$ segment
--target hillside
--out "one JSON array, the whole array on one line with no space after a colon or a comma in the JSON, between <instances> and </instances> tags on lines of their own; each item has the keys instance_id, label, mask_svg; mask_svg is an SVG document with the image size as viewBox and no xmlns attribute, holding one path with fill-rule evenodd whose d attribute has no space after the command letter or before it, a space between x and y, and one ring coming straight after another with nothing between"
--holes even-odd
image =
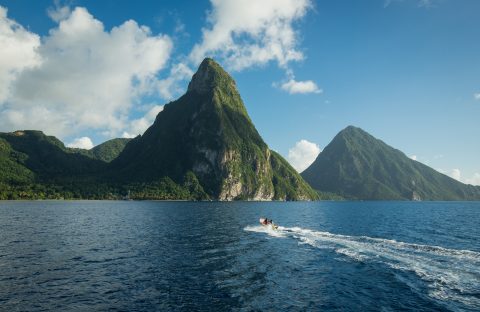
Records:
<instances>
[{"instance_id":1,"label":"hillside","mask_svg":"<svg viewBox=\"0 0 480 312\"><path fill-rule=\"evenodd\" d=\"M321 152L317 158L301 175L313 188L320 191L336 193L346 198L368 200L480 200L480 187L463 184L421 163L411 159L400 151L391 147L359 128L349 126L336 135L329 145Z\"/></svg>"}]
</instances>

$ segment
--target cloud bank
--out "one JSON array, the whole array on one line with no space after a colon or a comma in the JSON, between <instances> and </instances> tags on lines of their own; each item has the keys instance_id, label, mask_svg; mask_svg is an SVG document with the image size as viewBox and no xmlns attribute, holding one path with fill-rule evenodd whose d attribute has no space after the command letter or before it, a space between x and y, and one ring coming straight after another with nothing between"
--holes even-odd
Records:
<instances>
[{"instance_id":1,"label":"cloud bank","mask_svg":"<svg viewBox=\"0 0 480 312\"><path fill-rule=\"evenodd\" d=\"M311 4L309 0L264 0L260 1L254 0L211 0L213 9L208 16L209 28L202 28L202 41L194 46L189 58L198 63L206 56L219 56L224 60L227 68L234 70L241 70L254 65L263 65L270 61L275 61L282 67L286 67L288 62L302 60L305 56L297 49L298 35L294 29L293 23L304 17Z\"/></svg>"},{"instance_id":2,"label":"cloud bank","mask_svg":"<svg viewBox=\"0 0 480 312\"><path fill-rule=\"evenodd\" d=\"M0 107L9 98L11 85L24 70L38 66L41 62L41 58L37 51L40 46L40 36L30 32L19 24L7 17L7 9L0 6L0 94Z\"/></svg>"},{"instance_id":3,"label":"cloud bank","mask_svg":"<svg viewBox=\"0 0 480 312\"><path fill-rule=\"evenodd\" d=\"M154 36L148 27L139 25L133 20L127 21L109 31L84 8L77 7L72 11L66 11L56 15L51 13L59 23L40 43L39 37L6 17L6 10L0 7L0 36L3 47L5 41L10 49L0 49L0 67L1 91L0 131L29 128L40 129L61 138L88 129L97 129L112 136L120 133L129 127L129 113L133 105L144 95L155 93L157 81L156 74L164 68L171 53L173 44L169 36L160 34Z\"/></svg>"}]
</instances>

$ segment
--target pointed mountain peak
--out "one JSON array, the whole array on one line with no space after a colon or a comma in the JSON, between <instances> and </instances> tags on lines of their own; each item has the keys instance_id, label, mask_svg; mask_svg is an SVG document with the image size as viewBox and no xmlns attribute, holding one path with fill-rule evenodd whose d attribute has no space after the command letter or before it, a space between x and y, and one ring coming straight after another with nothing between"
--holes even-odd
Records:
<instances>
[{"instance_id":1,"label":"pointed mountain peak","mask_svg":"<svg viewBox=\"0 0 480 312\"><path fill-rule=\"evenodd\" d=\"M357 127L350 125L338 133L333 140L333 141L337 141L339 140L349 142L364 142L369 141L369 142L377 140L374 137L364 130L358 127Z\"/></svg>"},{"instance_id":2,"label":"pointed mountain peak","mask_svg":"<svg viewBox=\"0 0 480 312\"><path fill-rule=\"evenodd\" d=\"M349 136L361 134L369 134L360 128L350 125L338 133L345 136Z\"/></svg>"},{"instance_id":3,"label":"pointed mountain peak","mask_svg":"<svg viewBox=\"0 0 480 312\"><path fill-rule=\"evenodd\" d=\"M189 84L188 88L188 92L195 91L199 93L204 93L210 91L216 87L223 88L234 88L236 91L236 86L235 82L231 76L216 62L210 58L205 58L200 65L197 71L193 76Z\"/></svg>"}]
</instances>

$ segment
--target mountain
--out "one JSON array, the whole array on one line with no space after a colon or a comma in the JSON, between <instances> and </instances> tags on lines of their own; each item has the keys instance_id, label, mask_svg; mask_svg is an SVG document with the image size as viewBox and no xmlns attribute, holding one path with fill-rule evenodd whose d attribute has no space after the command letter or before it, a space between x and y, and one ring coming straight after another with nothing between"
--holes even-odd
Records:
<instances>
[{"instance_id":1,"label":"mountain","mask_svg":"<svg viewBox=\"0 0 480 312\"><path fill-rule=\"evenodd\" d=\"M0 133L0 139L2 139L6 152L8 149L10 160L15 160L16 164L24 166L34 173L37 178L44 179L49 179L57 176L61 177L66 176L75 176L101 172L100 171L105 168L104 162L82 154L76 149L67 148L62 142L55 137L45 135L42 131L26 130L9 133Z\"/></svg>"},{"instance_id":2,"label":"mountain","mask_svg":"<svg viewBox=\"0 0 480 312\"><path fill-rule=\"evenodd\" d=\"M29 199L62 198L112 198L110 194L112 189L99 182L97 177L102 175L107 169L107 164L103 161L81 154L77 149L66 148L62 142L53 136L47 136L42 131L25 130L8 133L0 133L0 199Z\"/></svg>"},{"instance_id":3,"label":"mountain","mask_svg":"<svg viewBox=\"0 0 480 312\"><path fill-rule=\"evenodd\" d=\"M400 151L391 147L357 127L349 126L336 135L329 145L321 152L317 158L301 175L316 190L335 193L350 199L375 200L480 200L480 187L463 184L421 163L411 159Z\"/></svg>"},{"instance_id":4,"label":"mountain","mask_svg":"<svg viewBox=\"0 0 480 312\"><path fill-rule=\"evenodd\" d=\"M270 150L257 131L248 114L233 79L214 60L206 58L200 65L189 84L186 94L175 101L165 105L163 111L159 113L153 125L142 135L129 142L123 151L112 163L117 179L127 179L131 181L155 181L167 176L176 183L182 183L187 175L192 179L198 181L198 185L211 199L228 200L240 199L257 200L296 200L317 199L318 195L280 155Z\"/></svg>"},{"instance_id":5,"label":"mountain","mask_svg":"<svg viewBox=\"0 0 480 312\"><path fill-rule=\"evenodd\" d=\"M164 110L158 114L154 123L144 134L131 140L119 139L110 140L90 150L68 148L59 140L40 131L27 130L0 134L0 199L75 198L102 199L117 199L126 196L135 199L231 200L309 200L318 199L318 195L280 155L270 150L257 131L248 115L234 81L217 63L210 59L205 59L190 82L186 94L175 101L164 106Z\"/></svg>"}]
</instances>

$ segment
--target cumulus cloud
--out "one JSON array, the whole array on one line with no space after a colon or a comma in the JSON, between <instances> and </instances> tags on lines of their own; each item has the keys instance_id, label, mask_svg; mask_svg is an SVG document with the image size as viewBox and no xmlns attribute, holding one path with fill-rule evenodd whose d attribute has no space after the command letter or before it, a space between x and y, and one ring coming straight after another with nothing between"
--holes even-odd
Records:
<instances>
[{"instance_id":1,"label":"cumulus cloud","mask_svg":"<svg viewBox=\"0 0 480 312\"><path fill-rule=\"evenodd\" d=\"M13 22L4 17L1 22L0 37L7 36L12 33L22 35L30 52L23 59L31 60L23 65L21 72L8 80L11 85L11 91L0 112L0 131L22 128L30 128L41 129L62 138L80 132L85 129L107 130L111 133L121 133L129 123L129 112L133 105L143 96L157 92L156 87L157 73L164 68L172 50L172 41L167 35L153 35L148 27L139 25L132 19L108 31L101 22L93 17L85 8L78 7L67 14L63 11L57 14L51 13L52 18L59 20L58 27L51 29L49 33L38 47L38 36L27 32L20 26L11 26ZM5 54L2 43L1 55Z\"/></svg>"},{"instance_id":2,"label":"cumulus cloud","mask_svg":"<svg viewBox=\"0 0 480 312\"><path fill-rule=\"evenodd\" d=\"M480 185L480 173L474 173L470 178L466 177L463 176L461 170L457 168L456 168L449 171L451 172L447 172L444 170L437 170L440 172L446 174L455 179L463 183L467 184L476 185Z\"/></svg>"},{"instance_id":3,"label":"cumulus cloud","mask_svg":"<svg viewBox=\"0 0 480 312\"><path fill-rule=\"evenodd\" d=\"M287 158L290 164L299 172L304 171L307 167L311 165L317 157L321 151L320 147L316 144L303 139L294 144L296 145L289 150Z\"/></svg>"},{"instance_id":4,"label":"cumulus cloud","mask_svg":"<svg viewBox=\"0 0 480 312\"><path fill-rule=\"evenodd\" d=\"M452 169L452 170L449 175L454 179L459 180L457 181L461 181L461 171L458 169Z\"/></svg>"},{"instance_id":5,"label":"cumulus cloud","mask_svg":"<svg viewBox=\"0 0 480 312\"><path fill-rule=\"evenodd\" d=\"M281 85L281 89L289 93L290 94L298 94L317 93L322 93L322 90L318 88L318 87L315 82L311 81L312 80L302 81L297 81L293 79L290 79L290 80L286 82Z\"/></svg>"},{"instance_id":6,"label":"cumulus cloud","mask_svg":"<svg viewBox=\"0 0 480 312\"><path fill-rule=\"evenodd\" d=\"M68 144L67 143L67 147L74 148L87 149L87 150L92 148L95 146L89 137L79 137L81 138L76 138L75 140Z\"/></svg>"},{"instance_id":7,"label":"cumulus cloud","mask_svg":"<svg viewBox=\"0 0 480 312\"><path fill-rule=\"evenodd\" d=\"M0 107L5 100L9 97L12 82L25 70L37 66L41 63L41 58L37 51L40 45L40 37L34 33L30 32L13 20L7 18L7 9L1 6L0 7L0 93Z\"/></svg>"},{"instance_id":8,"label":"cumulus cloud","mask_svg":"<svg viewBox=\"0 0 480 312\"><path fill-rule=\"evenodd\" d=\"M153 105L148 111L142 118L135 119L131 121L128 130L123 132L122 137L127 138L131 138L135 137L140 134L143 134L148 127L151 126L159 112L163 111L164 105Z\"/></svg>"},{"instance_id":9,"label":"cumulus cloud","mask_svg":"<svg viewBox=\"0 0 480 312\"><path fill-rule=\"evenodd\" d=\"M294 29L294 22L300 20L306 13L311 6L310 0L264 0L260 1L254 0L210 0L213 7L207 18L211 26L202 30L202 41L193 48L190 57L194 62L198 63L206 56L217 56L222 58L229 69L240 70L255 65L261 65L271 61L276 61L281 67L285 67L291 61L298 61L304 58L303 53L297 49L298 35Z\"/></svg>"},{"instance_id":10,"label":"cumulus cloud","mask_svg":"<svg viewBox=\"0 0 480 312\"><path fill-rule=\"evenodd\" d=\"M480 93L475 93L474 96L475 101L476 100L480 100Z\"/></svg>"},{"instance_id":11,"label":"cumulus cloud","mask_svg":"<svg viewBox=\"0 0 480 312\"><path fill-rule=\"evenodd\" d=\"M411 155L410 157L411 159L416 161L417 160L417 156L415 155Z\"/></svg>"},{"instance_id":12,"label":"cumulus cloud","mask_svg":"<svg viewBox=\"0 0 480 312\"><path fill-rule=\"evenodd\" d=\"M475 185L480 186L480 173L474 173L472 177L470 178L465 179L465 183Z\"/></svg>"}]
</instances>

